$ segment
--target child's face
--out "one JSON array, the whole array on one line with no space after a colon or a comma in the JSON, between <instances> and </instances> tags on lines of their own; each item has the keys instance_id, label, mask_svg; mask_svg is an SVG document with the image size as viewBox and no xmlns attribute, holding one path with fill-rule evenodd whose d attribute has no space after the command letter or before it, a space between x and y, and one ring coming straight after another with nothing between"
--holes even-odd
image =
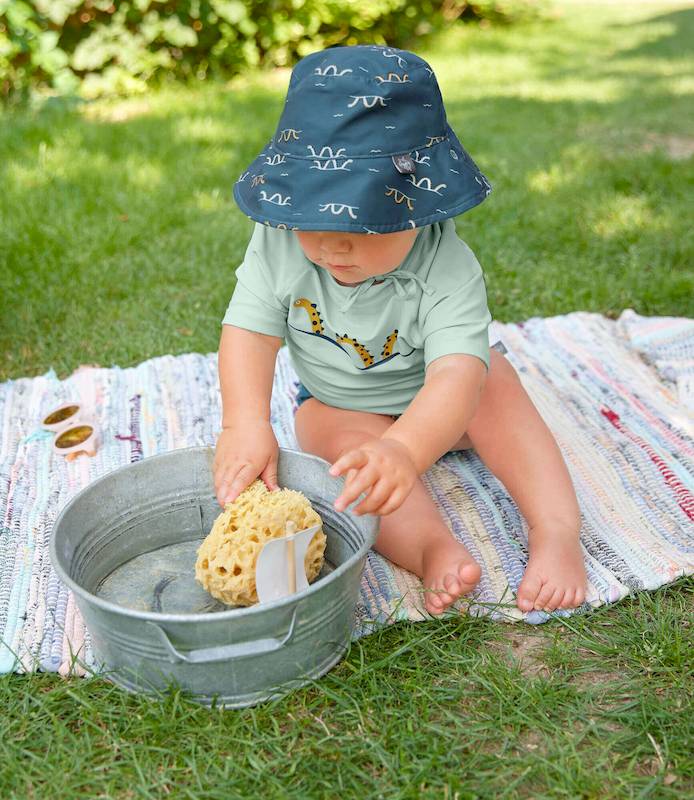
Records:
<instances>
[{"instance_id":1,"label":"child's face","mask_svg":"<svg viewBox=\"0 0 694 800\"><path fill-rule=\"evenodd\" d=\"M418 233L418 228L383 234L367 234L333 231L293 231L308 259L327 270L342 285L355 285L373 276L383 274L396 268L404 260L412 246Z\"/></svg>"}]
</instances>

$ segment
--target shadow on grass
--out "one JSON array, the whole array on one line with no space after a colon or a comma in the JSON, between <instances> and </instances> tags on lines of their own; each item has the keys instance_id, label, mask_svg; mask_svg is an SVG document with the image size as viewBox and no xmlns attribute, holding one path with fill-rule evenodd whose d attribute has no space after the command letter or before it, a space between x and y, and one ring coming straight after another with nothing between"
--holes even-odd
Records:
<instances>
[{"instance_id":1,"label":"shadow on grass","mask_svg":"<svg viewBox=\"0 0 694 800\"><path fill-rule=\"evenodd\" d=\"M623 57L651 57L681 60L686 54L691 52L691 44L694 39L694 8L686 8L648 18L647 24L657 30L660 25L666 26L670 29L648 41L640 44L620 54ZM629 26L625 23L612 23L609 27L617 32Z\"/></svg>"}]
</instances>

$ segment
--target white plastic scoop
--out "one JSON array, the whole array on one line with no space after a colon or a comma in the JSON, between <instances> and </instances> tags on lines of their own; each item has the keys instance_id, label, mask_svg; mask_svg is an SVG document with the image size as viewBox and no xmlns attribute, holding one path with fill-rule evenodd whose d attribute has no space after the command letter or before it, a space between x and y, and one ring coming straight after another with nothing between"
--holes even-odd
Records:
<instances>
[{"instance_id":1,"label":"white plastic scoop","mask_svg":"<svg viewBox=\"0 0 694 800\"><path fill-rule=\"evenodd\" d=\"M286 536L269 540L264 546L257 558L255 575L258 598L260 603L269 603L305 589L309 586L304 563L307 550L320 525L316 525L307 529L296 531L296 524L289 519L285 526Z\"/></svg>"}]
</instances>

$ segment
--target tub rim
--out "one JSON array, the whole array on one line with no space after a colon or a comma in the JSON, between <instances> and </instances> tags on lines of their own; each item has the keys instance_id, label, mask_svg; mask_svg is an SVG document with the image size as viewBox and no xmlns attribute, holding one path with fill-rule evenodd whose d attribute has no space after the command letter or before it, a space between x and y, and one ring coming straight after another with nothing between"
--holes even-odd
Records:
<instances>
[{"instance_id":1,"label":"tub rim","mask_svg":"<svg viewBox=\"0 0 694 800\"><path fill-rule=\"evenodd\" d=\"M89 591L76 582L65 570L58 555L56 545L56 533L65 516L76 501L90 490L119 472L151 460L169 458L184 452L199 451L214 451L214 447L206 444L176 449L146 457L138 461L123 465L100 476L83 488L67 502L56 519L51 530L49 552L51 564L61 580L75 594L104 611L148 622L161 623L179 623L224 622L291 607L304 599L327 588L329 583L351 569L358 560L365 557L375 541L379 526L379 516L368 514L359 515L368 525L366 540L356 552L322 579L311 584L303 591L266 604L257 603L248 607L233 607L228 610L209 613L168 614L161 612L143 612L110 602ZM292 448L280 447L281 451L294 453L329 466L329 462L318 456ZM349 508L340 513L349 513ZM372 541L368 541L371 533Z\"/></svg>"}]
</instances>

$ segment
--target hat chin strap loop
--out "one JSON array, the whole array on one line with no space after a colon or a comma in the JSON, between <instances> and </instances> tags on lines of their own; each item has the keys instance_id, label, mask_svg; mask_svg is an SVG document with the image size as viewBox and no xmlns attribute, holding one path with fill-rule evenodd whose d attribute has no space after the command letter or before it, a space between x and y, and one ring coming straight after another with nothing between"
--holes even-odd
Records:
<instances>
[{"instance_id":1,"label":"hat chin strap loop","mask_svg":"<svg viewBox=\"0 0 694 800\"><path fill-rule=\"evenodd\" d=\"M419 285L423 292L429 295L435 293L435 288L429 285L419 275L407 270L395 270L380 276L372 276L357 286L340 308L340 311L344 313L352 306L361 295L377 281L385 283L392 283L394 287L396 295L402 299L413 293L409 290L414 288L413 283Z\"/></svg>"}]
</instances>

